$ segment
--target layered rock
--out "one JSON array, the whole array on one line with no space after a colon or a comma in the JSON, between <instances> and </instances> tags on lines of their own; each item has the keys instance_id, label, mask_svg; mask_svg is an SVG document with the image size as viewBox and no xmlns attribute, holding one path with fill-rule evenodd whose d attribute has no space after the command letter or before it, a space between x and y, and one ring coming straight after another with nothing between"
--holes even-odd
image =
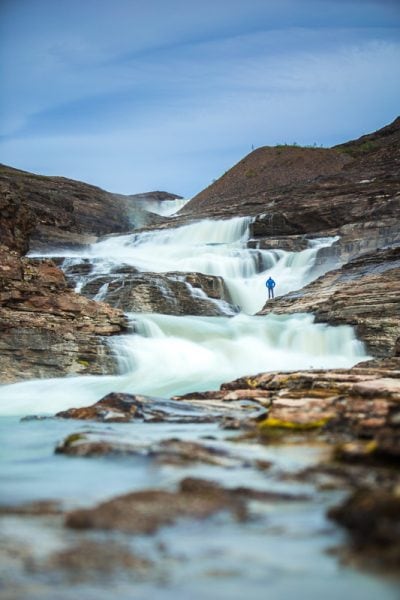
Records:
<instances>
[{"instance_id":1,"label":"layered rock","mask_svg":"<svg viewBox=\"0 0 400 600\"><path fill-rule=\"evenodd\" d=\"M22 257L16 252L5 246L0 246L0 351L2 358L0 366L0 381L5 382L42 377L50 377L76 373L89 373L116 372L116 363L105 341L106 336L124 331L126 323L122 312L103 303L94 302L76 294L68 288L63 274L51 260L34 260Z\"/></svg>"},{"instance_id":2,"label":"layered rock","mask_svg":"<svg viewBox=\"0 0 400 600\"><path fill-rule=\"evenodd\" d=\"M73 286L79 286L79 292L89 298L104 301L113 306L128 312L137 312L158 313L174 315L193 315L216 316L234 311L234 307L230 304L230 295L222 277L193 273L170 272L164 273L140 272L130 265L120 265L111 271L101 272L100 264L92 265L87 258L81 262L69 264L61 259L57 259L58 264L62 264L67 278ZM222 305L217 301L224 300ZM84 283L80 283L83 275Z\"/></svg>"},{"instance_id":3,"label":"layered rock","mask_svg":"<svg viewBox=\"0 0 400 600\"><path fill-rule=\"evenodd\" d=\"M23 212L30 212L35 215L35 225L30 237L30 248L35 251L42 250L50 246L66 246L92 243L99 236L111 233L120 233L128 231L137 226L160 224L164 222L163 218L144 211L137 197L110 193L95 186L62 177L50 177L38 175L0 165L0 197L12 196ZM177 196L163 192L155 192L155 197L174 198ZM142 195L151 198L153 193ZM23 218L21 211L18 219ZM9 243L4 238L3 243Z\"/></svg>"}]
</instances>

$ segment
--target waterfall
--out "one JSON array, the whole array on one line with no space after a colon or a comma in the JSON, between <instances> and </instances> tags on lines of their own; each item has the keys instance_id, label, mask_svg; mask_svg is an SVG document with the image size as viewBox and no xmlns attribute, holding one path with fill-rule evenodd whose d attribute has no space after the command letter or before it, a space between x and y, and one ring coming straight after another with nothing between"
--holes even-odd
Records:
<instances>
[{"instance_id":1,"label":"waterfall","mask_svg":"<svg viewBox=\"0 0 400 600\"><path fill-rule=\"evenodd\" d=\"M173 215L184 207L188 203L190 199L177 199L173 200L165 200L161 201L153 200L138 200L134 203L141 207L141 208L149 212L160 215L160 216L169 217Z\"/></svg>"},{"instance_id":2,"label":"waterfall","mask_svg":"<svg viewBox=\"0 0 400 600\"><path fill-rule=\"evenodd\" d=\"M91 246L85 251L66 250L57 254L66 257L69 266L74 259L77 263L89 259L93 264L92 277L108 274L123 264L130 265L143 272L167 273L172 271L177 272L198 272L203 274L223 277L233 303L248 314L254 314L262 308L265 302L265 281L270 274L277 282L276 293L277 297L302 287L313 279L312 269L319 249L332 244L338 238L324 238L312 240L309 248L300 252L289 252L279 249L271 250L251 249L247 247L249 239L249 227L254 218L249 217L238 217L228 220L205 220L176 228L136 233L120 236L112 236ZM81 279L77 291L82 288Z\"/></svg>"},{"instance_id":3,"label":"waterfall","mask_svg":"<svg viewBox=\"0 0 400 600\"><path fill-rule=\"evenodd\" d=\"M247 249L251 218L236 218L223 221L206 220L173 229L145 232L111 237L91 246L85 252L66 250L67 264L91 262L90 269L79 270L79 287L94 275L109 273L121 264L130 265L140 270L160 273L194 271L223 277L233 302L242 308L242 312L233 317L174 316L157 314L129 314L136 333L110 338L109 343L118 362L120 374L115 376L84 376L34 381L2 386L0 390L0 414L52 413L72 406L82 406L94 402L110 391L120 391L168 397L174 394L217 388L221 383L245 375L264 371L343 367L352 366L365 356L363 345L356 340L352 328L345 326L337 327L315 324L311 315L268 316L264 317L250 316L262 307L265 301L265 280L269 274L277 281L277 296L299 288L312 279L312 268L319 248L331 244L335 238L313 240L312 247L297 253L280 250ZM104 286L97 297L103 297ZM194 289L193 294L204 293Z\"/></svg>"}]
</instances>

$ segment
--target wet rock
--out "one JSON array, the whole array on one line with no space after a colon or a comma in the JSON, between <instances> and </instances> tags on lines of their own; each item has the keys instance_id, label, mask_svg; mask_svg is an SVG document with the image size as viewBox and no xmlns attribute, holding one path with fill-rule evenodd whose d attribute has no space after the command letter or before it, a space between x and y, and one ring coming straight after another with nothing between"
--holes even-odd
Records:
<instances>
[{"instance_id":1,"label":"wet rock","mask_svg":"<svg viewBox=\"0 0 400 600\"><path fill-rule=\"evenodd\" d=\"M322 435L326 441L337 446L336 456L346 460L390 461L398 459L400 443L400 371L389 369L364 366L362 364L351 369L286 373L264 373L250 377L245 377L222 385L218 398L222 400L235 394L241 395L250 394L255 398L262 394L267 405L267 418L255 420L251 426L266 440L275 438L277 434L285 436L291 433L305 433L313 431Z\"/></svg>"},{"instance_id":2,"label":"wet rock","mask_svg":"<svg viewBox=\"0 0 400 600\"><path fill-rule=\"evenodd\" d=\"M106 543L98 541L85 540L77 543L67 548L54 553L42 564L36 564L35 570L65 571L73 581L85 581L94 577L99 578L108 577L113 573L122 571L130 573L140 578L148 575L154 564L144 557L134 554L128 546L110 540Z\"/></svg>"},{"instance_id":3,"label":"wet rock","mask_svg":"<svg viewBox=\"0 0 400 600\"><path fill-rule=\"evenodd\" d=\"M134 534L151 534L164 525L170 525L182 518L197 519L205 519L220 511L229 511L237 520L243 520L247 515L245 504L242 500L216 485L196 485L192 482L187 486L184 479L179 490L175 492L159 490L150 490L132 493L117 497L94 508L71 511L66 518L66 526L75 529L114 529Z\"/></svg>"},{"instance_id":4,"label":"wet rock","mask_svg":"<svg viewBox=\"0 0 400 600\"><path fill-rule=\"evenodd\" d=\"M104 301L112 306L128 312L139 312L158 313L176 315L197 315L216 316L225 314L229 311L230 295L222 277L206 275L199 273L181 273L177 272L163 273L140 272L134 267L128 265L118 266L110 272L101 272L97 263L95 272L80 289L80 293L89 298ZM65 263L63 267L71 284L76 285L89 268L86 263L72 264ZM225 300L225 306L219 306L215 300Z\"/></svg>"},{"instance_id":5,"label":"wet rock","mask_svg":"<svg viewBox=\"0 0 400 600\"><path fill-rule=\"evenodd\" d=\"M351 542L348 549L347 558L365 566L374 566L395 570L398 574L400 566L400 495L394 491L390 492L386 491L360 489L354 493L341 505L330 510L328 516L347 529L349 533Z\"/></svg>"},{"instance_id":6,"label":"wet rock","mask_svg":"<svg viewBox=\"0 0 400 600\"><path fill-rule=\"evenodd\" d=\"M288 252L299 252L308 248L309 248L309 241L305 235L293 235L289 236L281 236L252 239L247 242L247 247L250 248L265 250L273 250L277 249L284 250Z\"/></svg>"},{"instance_id":7,"label":"wet rock","mask_svg":"<svg viewBox=\"0 0 400 600\"><path fill-rule=\"evenodd\" d=\"M32 516L39 516L58 515L63 513L62 508L59 502L50 500L45 500L41 501L37 501L25 504L13 506L0 506L0 515L9 515Z\"/></svg>"},{"instance_id":8,"label":"wet rock","mask_svg":"<svg viewBox=\"0 0 400 600\"><path fill-rule=\"evenodd\" d=\"M271 462L256 459L243 457L239 454L209 443L202 443L172 438L150 443L138 443L127 438L122 440L112 433L104 434L89 431L71 434L60 443L55 449L56 453L71 456L87 457L106 456L129 456L149 459L160 465L165 465L181 467L186 465L200 463L228 468L251 467L262 470L270 468Z\"/></svg>"},{"instance_id":9,"label":"wet rock","mask_svg":"<svg viewBox=\"0 0 400 600\"><path fill-rule=\"evenodd\" d=\"M244 400L236 401L232 399L223 400L213 399L187 402L120 393L110 393L95 404L87 407L75 408L57 413L56 417L98 421L105 422L129 422L133 420L140 420L146 422L201 423L214 422L228 416L246 420L259 418L265 415L265 409L256 400Z\"/></svg>"},{"instance_id":10,"label":"wet rock","mask_svg":"<svg viewBox=\"0 0 400 600\"><path fill-rule=\"evenodd\" d=\"M210 517L214 514L223 511L229 512L236 519L240 521L248 518L247 502L251 500L263 502L278 501L302 501L308 498L303 495L293 495L285 493L253 490L245 487L230 489L224 488L215 482L196 478L187 478L181 481L178 491L173 492L160 490L150 490L123 495L103 503L92 509L76 510L66 515L66 526L75 529L114 529L135 534L152 534L162 526L170 525L183 518L201 520Z\"/></svg>"},{"instance_id":11,"label":"wet rock","mask_svg":"<svg viewBox=\"0 0 400 600\"><path fill-rule=\"evenodd\" d=\"M61 376L66 374L116 372L117 368L116 362L103 337L122 332L127 328L127 322L122 312L103 303L94 302L76 294L68 289L63 273L51 260L22 258L8 248L0 245L0 270L3 276L0 281L0 352L2 356L0 367L0 382L10 382L30 378Z\"/></svg>"}]
</instances>

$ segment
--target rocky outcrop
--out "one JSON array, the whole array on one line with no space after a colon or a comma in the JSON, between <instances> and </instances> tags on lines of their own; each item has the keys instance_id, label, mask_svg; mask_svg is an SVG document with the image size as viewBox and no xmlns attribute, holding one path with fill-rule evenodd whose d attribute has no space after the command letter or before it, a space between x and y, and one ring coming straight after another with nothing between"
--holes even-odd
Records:
<instances>
[{"instance_id":1,"label":"rocky outcrop","mask_svg":"<svg viewBox=\"0 0 400 600\"><path fill-rule=\"evenodd\" d=\"M353 160L346 154L329 149L317 148L306 148L295 145L281 145L274 147L262 147L255 150L244 158L210 186L195 196L182 210L180 214L199 213L205 214L212 210L231 208L230 203L239 197L246 199L252 199L259 194L265 195L265 191L309 182L322 175L326 176L335 174L341 171L345 165Z\"/></svg>"},{"instance_id":2,"label":"rocky outcrop","mask_svg":"<svg viewBox=\"0 0 400 600\"><path fill-rule=\"evenodd\" d=\"M169 400L165 398L154 398L146 396L120 393L110 393L93 405L85 407L73 408L57 413L56 417L67 419L89 420L103 422L127 423L133 421L139 421L145 423L159 423L163 422L176 423L202 423L223 422L227 419L238 419L244 422L251 418L255 419L265 415L265 409L259 398L223 398L219 399L212 395L212 402L207 401L206 397L182 397L175 400ZM242 409L245 404L247 412L243 413Z\"/></svg>"},{"instance_id":3,"label":"rocky outcrop","mask_svg":"<svg viewBox=\"0 0 400 600\"><path fill-rule=\"evenodd\" d=\"M24 236L26 245L30 237L30 249L36 251L42 250L50 246L76 246L93 242L100 236L111 233L120 233L129 231L136 226L141 227L145 225L159 225L164 222L163 218L149 213L141 207L138 197L111 193L91 185L62 177L51 177L33 174L0 164L0 199L12 197L17 205L21 207L18 214L19 223L26 219L25 214L29 213L35 215L35 223L29 235ZM156 198L168 199L177 197L165 192L156 192L139 195L150 199L154 194ZM9 244L9 240L3 238L3 243Z\"/></svg>"},{"instance_id":4,"label":"rocky outcrop","mask_svg":"<svg viewBox=\"0 0 400 600\"><path fill-rule=\"evenodd\" d=\"M89 298L106 302L112 306L119 308L127 312L139 312L158 313L174 315L192 315L215 316L222 315L235 310L231 303L230 295L222 277L193 273L172 272L162 273L140 272L130 265L120 265L113 270L102 273L98 262L94 267L87 258L76 264L63 263L63 259L57 259L57 263L63 266L68 281L74 286L78 285L81 277L85 276L85 283L79 286L80 293ZM225 300L222 305L216 301Z\"/></svg>"},{"instance_id":5,"label":"rocky outcrop","mask_svg":"<svg viewBox=\"0 0 400 600\"><path fill-rule=\"evenodd\" d=\"M105 337L123 331L127 325L122 312L105 304L92 301L76 294L68 288L63 274L51 260L34 260L22 257L16 252L5 246L0 246L0 351L2 358L0 366L0 381L5 382L42 377L49 377L80 373L89 373L116 372L116 363L105 341Z\"/></svg>"},{"instance_id":6,"label":"rocky outcrop","mask_svg":"<svg viewBox=\"0 0 400 600\"><path fill-rule=\"evenodd\" d=\"M36 218L32 210L23 202L21 197L19 196L11 182L7 180L0 182L0 244L9 248L21 254L25 254L29 248L29 242L30 236L36 225Z\"/></svg>"},{"instance_id":7,"label":"rocky outcrop","mask_svg":"<svg viewBox=\"0 0 400 600\"><path fill-rule=\"evenodd\" d=\"M391 356L397 353L397 341L400 335L400 246L365 254L335 270L329 272L301 290L276 299L267 303L260 314L267 314L271 312L282 314L305 312L313 312L317 322L326 322L333 325L346 324L354 326L359 339L364 341L369 352L376 357Z\"/></svg>"}]
</instances>

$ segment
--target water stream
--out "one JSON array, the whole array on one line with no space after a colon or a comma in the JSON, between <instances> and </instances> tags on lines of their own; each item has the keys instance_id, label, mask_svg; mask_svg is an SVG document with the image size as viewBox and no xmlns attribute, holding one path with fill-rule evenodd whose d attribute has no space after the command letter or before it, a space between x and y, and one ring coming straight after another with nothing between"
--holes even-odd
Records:
<instances>
[{"instance_id":1,"label":"water stream","mask_svg":"<svg viewBox=\"0 0 400 600\"><path fill-rule=\"evenodd\" d=\"M341 497L339 492L320 492L310 484L284 482L280 475L314 464L326 450L322 447L293 447L236 444L215 424L192 425L156 424L90 424L91 430L145 443L171 437L209 442L239 454L272 461L274 467L266 473L242 466L235 469L202 465L184 467L156 466L143 458L83 459L54 455L54 446L70 432L87 430L87 424L54 420L20 422L18 416L29 414L53 414L61 409L92 404L111 390L165 397L190 391L215 389L223 382L239 376L264 371L348 367L360 361L366 353L350 327L330 327L314 323L311 315L253 317L265 302L265 280L269 274L277 281L277 296L300 288L315 277L314 265L318 249L334 240L320 239L300 253L247 249L250 219L239 218L228 221L205 221L176 229L113 236L80 252L62 251L66 266L89 259L95 266L89 278L127 264L145 272L195 271L224 277L234 304L240 307L241 313L218 317L175 316L158 314L130 314L136 333L113 337L109 342L118 361L120 374L29 381L0 387L0 434L2 440L0 474L3 483L0 504L15 504L49 498L61 500L65 507L88 505L120 493L152 487L172 489L183 476L194 475L215 479L227 486L244 485L266 490L275 489L310 493L313 501L274 505L253 505L250 523L235 523L224 515L201 524L182 523L162 529L154 538L136 537L133 545L160 565L156 578L139 582L123 577L85 583L68 581L11 568L0 570L4 580L34 598L105 600L115 595L122 600L134 598L226 599L261 598L297 600L299 587L309 600L316 600L322 595L333 600L339 597L394 600L397 593L391 584L340 566L335 558L325 552L343 536L324 516L326 508ZM5 544L30 543L33 553L71 544L72 534L45 520L1 518L0 531ZM29 586L32 576L36 586Z\"/></svg>"}]
</instances>

